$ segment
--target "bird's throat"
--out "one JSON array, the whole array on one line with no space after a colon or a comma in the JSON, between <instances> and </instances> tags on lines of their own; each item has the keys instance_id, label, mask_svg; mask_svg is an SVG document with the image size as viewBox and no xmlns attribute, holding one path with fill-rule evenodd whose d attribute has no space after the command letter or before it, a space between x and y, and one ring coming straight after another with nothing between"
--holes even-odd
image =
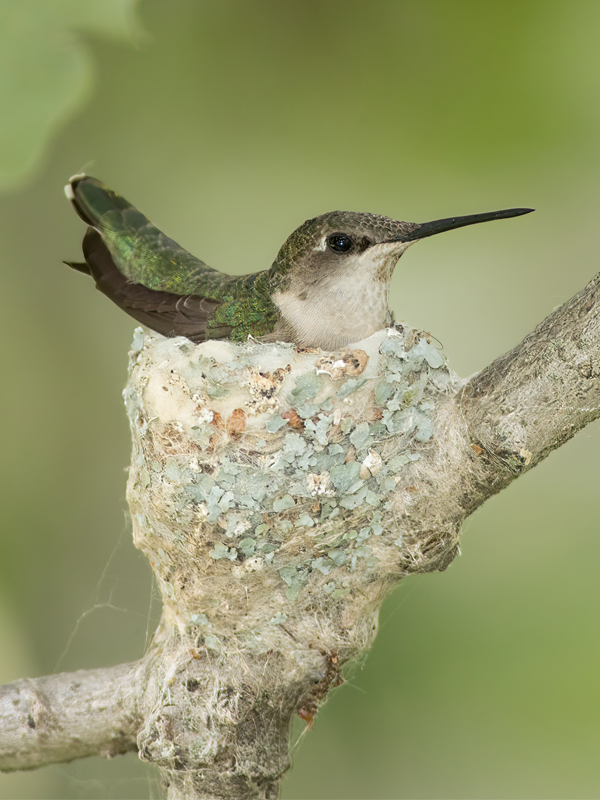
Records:
<instances>
[{"instance_id":1,"label":"bird's throat","mask_svg":"<svg viewBox=\"0 0 600 800\"><path fill-rule=\"evenodd\" d=\"M317 346L327 350L333 350L364 339L383 328L387 324L389 283L397 257L392 265L380 265L381 277L375 279L372 271L355 270L350 274L346 273L330 276L325 280L309 285L293 280L285 290L275 292L272 298L280 313L285 327L292 331L292 339L298 346Z\"/></svg>"}]
</instances>

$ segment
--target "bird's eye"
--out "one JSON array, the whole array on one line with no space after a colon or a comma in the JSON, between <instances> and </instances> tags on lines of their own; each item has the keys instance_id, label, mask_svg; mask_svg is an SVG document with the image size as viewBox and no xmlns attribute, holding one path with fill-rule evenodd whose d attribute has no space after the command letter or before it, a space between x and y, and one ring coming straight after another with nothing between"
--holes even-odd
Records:
<instances>
[{"instance_id":1,"label":"bird's eye","mask_svg":"<svg viewBox=\"0 0 600 800\"><path fill-rule=\"evenodd\" d=\"M330 249L338 253L345 253L351 250L354 244L354 243L351 237L342 233L334 233L327 238L327 243Z\"/></svg>"}]
</instances>

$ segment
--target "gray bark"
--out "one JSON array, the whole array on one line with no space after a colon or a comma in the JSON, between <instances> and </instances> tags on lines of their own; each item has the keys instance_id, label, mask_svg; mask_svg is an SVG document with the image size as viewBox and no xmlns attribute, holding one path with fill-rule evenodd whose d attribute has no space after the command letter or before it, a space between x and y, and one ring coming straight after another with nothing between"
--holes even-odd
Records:
<instances>
[{"instance_id":1,"label":"gray bark","mask_svg":"<svg viewBox=\"0 0 600 800\"><path fill-rule=\"evenodd\" d=\"M522 343L467 382L457 380L425 334L408 329L380 333L343 353L297 352L291 346L210 342L195 348L189 342L136 333L126 398L134 445L128 490L135 544L149 556L163 599L164 613L149 653L136 664L14 683L0 693L0 769L26 769L94 754L114 755L137 748L141 758L159 766L169 798L277 797L279 779L289 766L288 730L295 712L309 722L330 689L342 682L342 666L368 648L376 633L378 608L389 590L407 574L444 569L456 555L461 522L479 506L600 415L600 277L548 317Z\"/></svg>"},{"instance_id":2,"label":"gray bark","mask_svg":"<svg viewBox=\"0 0 600 800\"><path fill-rule=\"evenodd\" d=\"M46 676L40 678L19 680L0 688L0 742L1 766L4 771L27 770L55 763L96 755L111 757L136 750L136 733L139 723L136 713L137 664L123 664L115 667Z\"/></svg>"}]
</instances>

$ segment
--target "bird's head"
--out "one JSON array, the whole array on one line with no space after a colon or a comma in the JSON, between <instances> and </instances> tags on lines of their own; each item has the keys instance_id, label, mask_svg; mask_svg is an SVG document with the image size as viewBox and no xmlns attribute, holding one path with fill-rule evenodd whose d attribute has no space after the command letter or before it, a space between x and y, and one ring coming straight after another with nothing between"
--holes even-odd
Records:
<instances>
[{"instance_id":1,"label":"bird's head","mask_svg":"<svg viewBox=\"0 0 600 800\"><path fill-rule=\"evenodd\" d=\"M448 230L495 219L502 219L528 213L534 209L518 208L459 217L446 218L423 223L412 223L367 213L335 211L308 220L291 234L280 250L273 268L273 274L278 276L279 286L273 297L284 319L299 341L326 341L329 349L365 338L386 325L389 286L394 269L400 257L410 245L419 240Z\"/></svg>"}]
</instances>

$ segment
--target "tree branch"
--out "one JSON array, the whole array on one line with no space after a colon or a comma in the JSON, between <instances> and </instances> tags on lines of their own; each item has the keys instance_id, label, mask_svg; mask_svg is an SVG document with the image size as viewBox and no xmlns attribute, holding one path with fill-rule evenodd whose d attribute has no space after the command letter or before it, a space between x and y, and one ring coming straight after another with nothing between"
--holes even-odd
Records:
<instances>
[{"instance_id":1,"label":"tree branch","mask_svg":"<svg viewBox=\"0 0 600 800\"><path fill-rule=\"evenodd\" d=\"M137 749L136 741L139 719L136 713L139 665L134 663L103 669L87 670L16 681L0 688L0 771L26 770L94 755L111 758Z\"/></svg>"},{"instance_id":2,"label":"tree branch","mask_svg":"<svg viewBox=\"0 0 600 800\"><path fill-rule=\"evenodd\" d=\"M11 683L0 695L0 769L22 769L94 754L112 755L138 748L140 757L159 766L169 798L267 798L277 796L279 779L289 766L288 730L295 712L309 722L331 688L342 682L342 665L368 649L376 633L378 608L386 594L407 574L444 569L457 554L459 531L466 516L600 415L600 281L600 276L540 324L523 342L466 383L456 378L425 334L407 328L379 332L350 352L297 351L290 345L239 344L211 341L195 348L189 341L136 332L126 399L134 446L128 488L135 543L150 559L163 600L163 617L151 650L138 664Z\"/></svg>"},{"instance_id":3,"label":"tree branch","mask_svg":"<svg viewBox=\"0 0 600 800\"><path fill-rule=\"evenodd\" d=\"M468 382L458 397L472 445L482 448L479 490L472 495L473 509L510 483L515 477L532 468L576 434L580 429L600 416L600 275L597 275L584 289L553 312L515 348L497 359Z\"/></svg>"}]
</instances>

